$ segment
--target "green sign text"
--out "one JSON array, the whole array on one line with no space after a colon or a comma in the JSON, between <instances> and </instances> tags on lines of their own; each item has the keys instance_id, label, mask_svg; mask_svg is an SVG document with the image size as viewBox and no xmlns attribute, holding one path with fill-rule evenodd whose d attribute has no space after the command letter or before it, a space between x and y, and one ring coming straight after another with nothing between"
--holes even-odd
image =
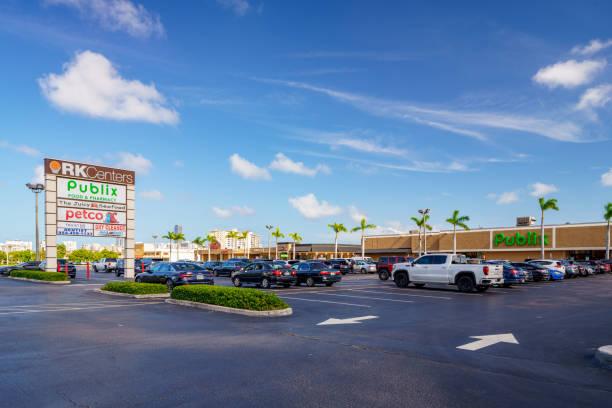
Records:
<instances>
[{"instance_id":1,"label":"green sign text","mask_svg":"<svg viewBox=\"0 0 612 408\"><path fill-rule=\"evenodd\" d=\"M522 246L541 245L541 235L535 232L528 232L526 237L517 232L514 236L505 236L504 234L500 233L495 234L494 241L494 246L496 247L503 243L507 246ZM544 237L544 244L548 246L548 238L549 236L545 234Z\"/></svg>"}]
</instances>

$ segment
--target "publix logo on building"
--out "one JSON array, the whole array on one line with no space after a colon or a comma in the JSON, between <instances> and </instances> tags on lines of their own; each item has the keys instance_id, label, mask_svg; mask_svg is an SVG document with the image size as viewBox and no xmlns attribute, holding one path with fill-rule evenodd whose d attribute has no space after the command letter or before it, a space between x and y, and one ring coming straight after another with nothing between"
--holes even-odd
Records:
<instances>
[{"instance_id":1,"label":"publix logo on building","mask_svg":"<svg viewBox=\"0 0 612 408\"><path fill-rule=\"evenodd\" d=\"M513 235L507 236L502 233L495 234L494 241L494 246L497 247L501 244L505 244L507 246L522 246L541 245L541 235L536 232L528 232L525 237L518 232ZM545 234L544 237L544 244L548 246L548 239L549 235Z\"/></svg>"}]
</instances>

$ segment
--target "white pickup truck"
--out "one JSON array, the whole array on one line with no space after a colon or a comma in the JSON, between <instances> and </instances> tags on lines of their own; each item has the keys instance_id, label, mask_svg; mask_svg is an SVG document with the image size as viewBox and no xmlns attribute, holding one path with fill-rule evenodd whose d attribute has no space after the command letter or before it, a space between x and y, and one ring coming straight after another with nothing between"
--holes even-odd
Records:
<instances>
[{"instance_id":1,"label":"white pickup truck","mask_svg":"<svg viewBox=\"0 0 612 408\"><path fill-rule=\"evenodd\" d=\"M398 263L393 266L391 277L398 287L406 287L411 283L418 287L422 287L426 284L441 284L456 285L461 292L471 292L475 289L479 292L484 292L492 285L496 284L500 285L504 283L503 276L503 266L499 265L468 264L465 256L448 254L426 254L408 263Z\"/></svg>"},{"instance_id":2,"label":"white pickup truck","mask_svg":"<svg viewBox=\"0 0 612 408\"><path fill-rule=\"evenodd\" d=\"M117 258L101 258L98 262L94 262L92 266L95 272L99 272L101 271L105 272L109 272L113 271L116 267Z\"/></svg>"}]
</instances>

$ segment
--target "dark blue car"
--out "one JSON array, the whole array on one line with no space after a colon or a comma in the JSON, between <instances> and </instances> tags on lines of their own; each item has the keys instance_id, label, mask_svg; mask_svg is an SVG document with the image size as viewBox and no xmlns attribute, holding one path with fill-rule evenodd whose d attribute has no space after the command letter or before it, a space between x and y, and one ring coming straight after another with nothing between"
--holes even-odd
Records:
<instances>
[{"instance_id":1,"label":"dark blue car","mask_svg":"<svg viewBox=\"0 0 612 408\"><path fill-rule=\"evenodd\" d=\"M165 284L170 292L175 286L186 285L197 285L199 284L214 285L214 280L211 272L196 264L184 262L159 262L153 264L148 270L143 273L138 274L135 279L136 282L151 283L158 283Z\"/></svg>"},{"instance_id":2,"label":"dark blue car","mask_svg":"<svg viewBox=\"0 0 612 408\"><path fill-rule=\"evenodd\" d=\"M525 271L510 264L505 262L486 262L489 264L495 264L502 265L503 269L504 287L509 287L513 284L525 283L527 279L527 276Z\"/></svg>"}]
</instances>

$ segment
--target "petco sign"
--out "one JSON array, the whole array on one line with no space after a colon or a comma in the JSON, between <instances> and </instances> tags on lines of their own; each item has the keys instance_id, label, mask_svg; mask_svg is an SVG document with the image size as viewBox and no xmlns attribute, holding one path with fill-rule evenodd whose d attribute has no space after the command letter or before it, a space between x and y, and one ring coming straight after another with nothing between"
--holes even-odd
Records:
<instances>
[{"instance_id":1,"label":"petco sign","mask_svg":"<svg viewBox=\"0 0 612 408\"><path fill-rule=\"evenodd\" d=\"M82 223L113 224L126 225L126 212L119 212L103 211L82 209L58 207L57 214L57 220L62 221Z\"/></svg>"}]
</instances>

